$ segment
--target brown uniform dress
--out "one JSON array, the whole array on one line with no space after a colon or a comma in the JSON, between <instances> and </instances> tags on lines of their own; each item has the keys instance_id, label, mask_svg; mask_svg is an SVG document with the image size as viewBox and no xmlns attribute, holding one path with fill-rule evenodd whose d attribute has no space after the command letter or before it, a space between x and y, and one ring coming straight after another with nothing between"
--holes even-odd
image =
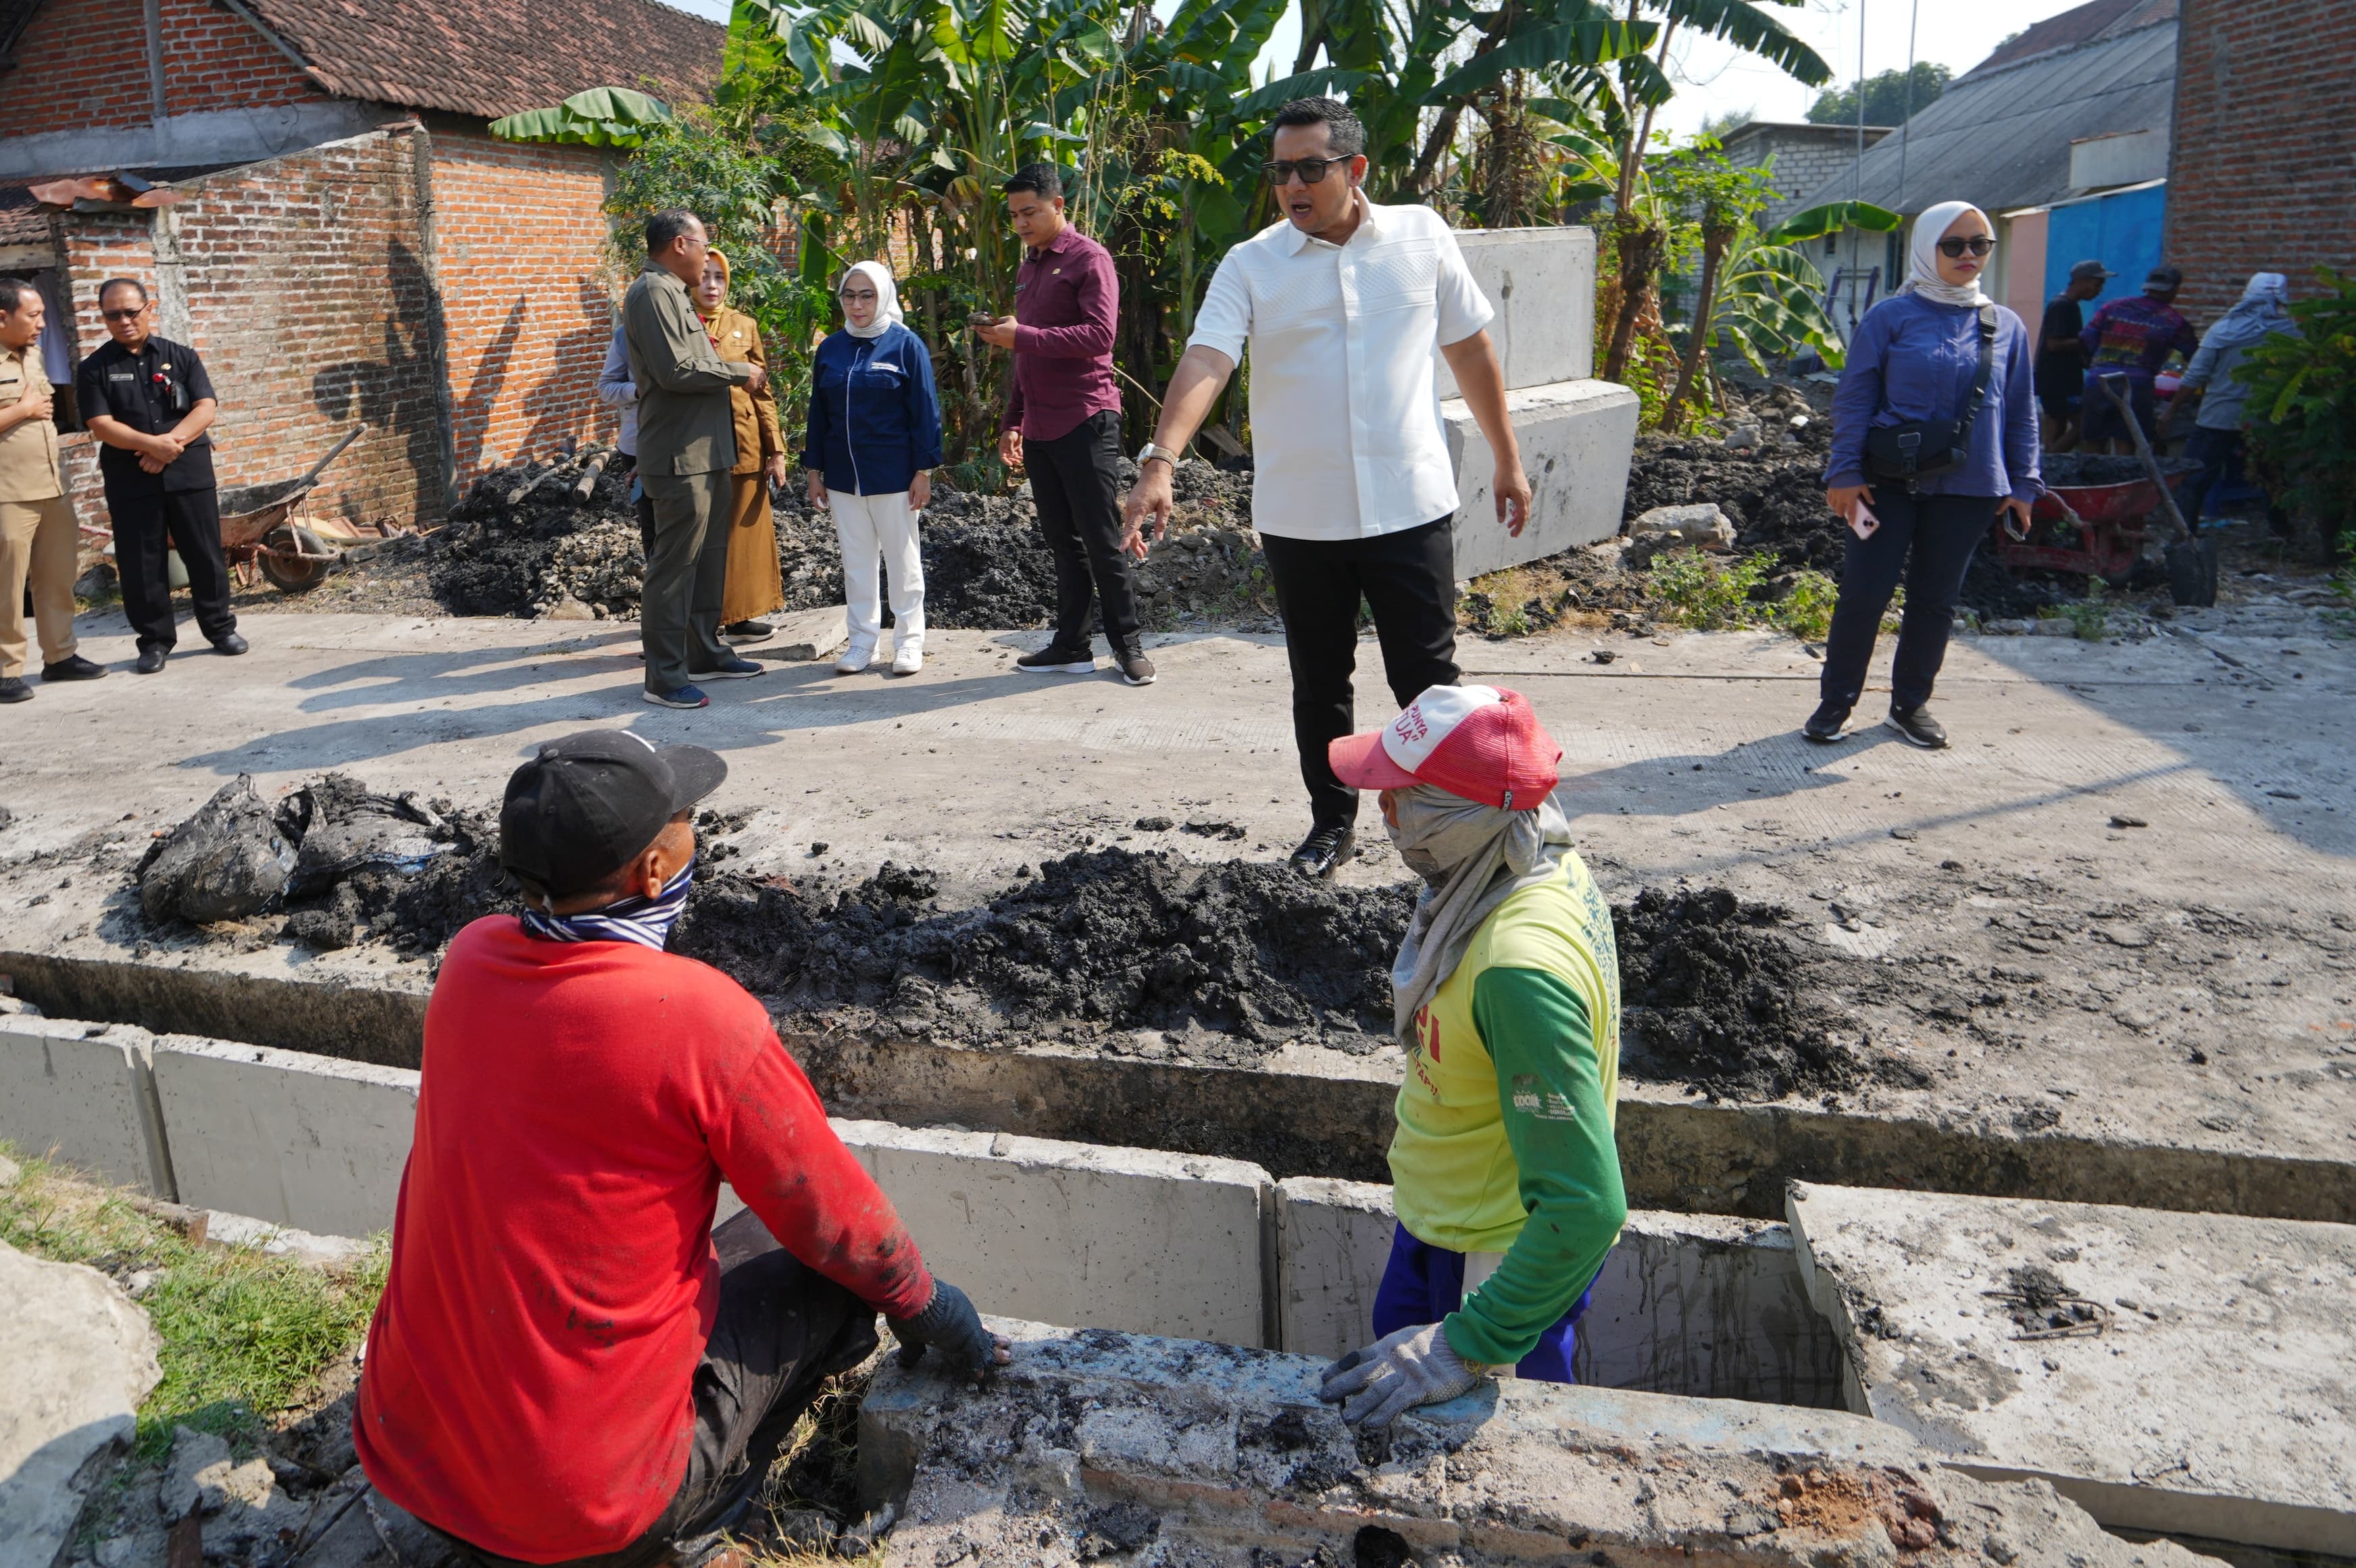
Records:
<instances>
[{"instance_id":1,"label":"brown uniform dress","mask_svg":"<svg viewBox=\"0 0 2356 1568\"><path fill-rule=\"evenodd\" d=\"M22 603L29 581L45 665L60 663L76 655L74 585L79 541L76 518L66 495L53 419L22 421L0 434L0 676L22 677L28 654ZM37 341L19 352L0 347L0 404L12 405L48 386Z\"/></svg>"},{"instance_id":2,"label":"brown uniform dress","mask_svg":"<svg viewBox=\"0 0 2356 1568\"><path fill-rule=\"evenodd\" d=\"M765 470L770 459L784 450L776 421L774 389L766 383L757 394L739 387L730 392L735 424L736 462L732 471L729 543L721 623L725 627L782 609L784 602L780 562ZM766 364L757 327L748 315L723 304L704 324L723 361Z\"/></svg>"}]
</instances>

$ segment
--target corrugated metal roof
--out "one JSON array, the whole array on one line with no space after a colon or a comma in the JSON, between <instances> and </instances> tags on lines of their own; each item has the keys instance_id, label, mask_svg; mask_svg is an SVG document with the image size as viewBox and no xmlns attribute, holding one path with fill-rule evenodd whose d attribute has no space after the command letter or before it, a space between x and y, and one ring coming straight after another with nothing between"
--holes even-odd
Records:
<instances>
[{"instance_id":1,"label":"corrugated metal roof","mask_svg":"<svg viewBox=\"0 0 2356 1568\"><path fill-rule=\"evenodd\" d=\"M2081 138L2147 129L2167 133L2171 127L2178 25L2170 20L2074 48L2046 52L2010 65L1984 65L1950 85L1942 97L1911 119L1904 139L1904 191L1900 190L1901 138L1894 134L1868 149L1853 175L1847 169L1804 197L1804 207L1852 197L1912 214L1944 200L1967 200L1988 212L2041 205L2083 193L2070 185L2070 143Z\"/></svg>"}]
</instances>

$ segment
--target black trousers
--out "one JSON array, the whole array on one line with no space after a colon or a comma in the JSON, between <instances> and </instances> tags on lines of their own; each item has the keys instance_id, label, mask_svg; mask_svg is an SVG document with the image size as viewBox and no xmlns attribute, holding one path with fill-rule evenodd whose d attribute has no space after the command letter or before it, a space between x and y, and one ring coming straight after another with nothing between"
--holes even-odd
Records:
<instances>
[{"instance_id":1,"label":"black trousers","mask_svg":"<svg viewBox=\"0 0 2356 1568\"><path fill-rule=\"evenodd\" d=\"M1370 608L1390 690L1401 709L1431 686L1457 684L1452 518L1445 517L1409 529L1354 540L1305 540L1264 534L1262 539L1284 628L1292 683L1292 715L1301 766L1315 827L1349 826L1358 815L1358 793L1335 776L1326 752L1330 741L1353 732L1355 723L1353 686L1360 603Z\"/></svg>"},{"instance_id":2,"label":"black trousers","mask_svg":"<svg viewBox=\"0 0 2356 1568\"><path fill-rule=\"evenodd\" d=\"M1949 642L1953 615L1971 558L1995 519L1999 497L1910 495L1890 483L1878 486L1872 507L1881 527L1866 540L1849 533L1820 683L1822 699L1852 708L1861 695L1883 613L1902 575L1906 594L1893 668L1891 709L1906 712L1928 700Z\"/></svg>"},{"instance_id":3,"label":"black trousers","mask_svg":"<svg viewBox=\"0 0 2356 1568\"><path fill-rule=\"evenodd\" d=\"M1024 440L1023 457L1041 525L1055 565L1058 587L1055 646L1077 651L1089 647L1096 605L1100 602L1103 631L1116 652L1133 651L1139 643L1140 621L1130 559L1118 547L1121 530L1119 498L1119 413L1101 410L1062 436L1047 441Z\"/></svg>"},{"instance_id":4,"label":"black trousers","mask_svg":"<svg viewBox=\"0 0 2356 1568\"><path fill-rule=\"evenodd\" d=\"M177 550L187 571L197 625L209 642L235 632L237 622L230 604L230 581L222 549L216 489L155 494L121 494L110 486L107 493L123 603L141 652L173 649L177 640L166 557L167 549Z\"/></svg>"},{"instance_id":5,"label":"black trousers","mask_svg":"<svg viewBox=\"0 0 2356 1568\"><path fill-rule=\"evenodd\" d=\"M782 1249L749 1209L714 1229L713 1239L723 1274L714 1324L693 1381L695 1427L687 1474L669 1508L637 1541L613 1552L573 1560L552 1568L650 1568L657 1563L698 1561L719 1531L734 1526L802 1413L814 1402L825 1379L861 1364L878 1346L874 1312L842 1287L809 1269ZM486 1568L531 1568L523 1563L490 1554L438 1531L461 1561Z\"/></svg>"}]
</instances>

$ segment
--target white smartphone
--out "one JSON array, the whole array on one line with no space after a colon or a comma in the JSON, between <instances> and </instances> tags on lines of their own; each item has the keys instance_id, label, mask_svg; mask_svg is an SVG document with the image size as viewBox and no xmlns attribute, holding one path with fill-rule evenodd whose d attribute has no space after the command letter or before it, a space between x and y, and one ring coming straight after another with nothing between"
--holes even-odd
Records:
<instances>
[{"instance_id":1,"label":"white smartphone","mask_svg":"<svg viewBox=\"0 0 2356 1568\"><path fill-rule=\"evenodd\" d=\"M1878 517L1866 504L1861 496L1853 499L1846 519L1853 531L1861 540L1869 539L1880 525Z\"/></svg>"}]
</instances>

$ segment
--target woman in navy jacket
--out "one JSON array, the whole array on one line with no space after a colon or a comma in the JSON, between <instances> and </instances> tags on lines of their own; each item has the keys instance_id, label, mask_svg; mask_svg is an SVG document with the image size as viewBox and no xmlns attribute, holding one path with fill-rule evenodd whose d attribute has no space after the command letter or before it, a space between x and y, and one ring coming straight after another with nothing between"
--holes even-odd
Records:
<instances>
[{"instance_id":1,"label":"woman in navy jacket","mask_svg":"<svg viewBox=\"0 0 2356 1568\"><path fill-rule=\"evenodd\" d=\"M1809 741L1838 740L1863 689L1880 618L1902 573L1907 592L1892 670L1889 722L1908 742L1933 750L1947 745L1946 733L1926 707L1948 643L1952 618L1974 550L2000 514L2016 532L2025 530L2041 486L2032 345L2018 315L1990 300L1978 286L1995 240L1986 214L1966 203L1949 201L1928 208L1915 220L1908 281L1858 323L1834 400L1831 456L1826 478L1827 505L1851 526L1820 681L1820 705L1803 728ZM1992 375L1957 464L1908 480L1869 474L1867 454L1870 430L1922 421L1962 421L1976 377L1984 311L1995 324Z\"/></svg>"},{"instance_id":2,"label":"woman in navy jacket","mask_svg":"<svg viewBox=\"0 0 2356 1568\"><path fill-rule=\"evenodd\" d=\"M834 668L841 674L856 674L872 665L881 635L878 568L886 571L896 635L892 674L913 675L922 668L923 584L917 519L929 499L929 469L942 462L942 431L933 371L926 345L903 325L894 280L883 263L863 261L848 269L839 288L846 325L823 340L815 356L803 462L812 507L832 509L841 544L849 644Z\"/></svg>"}]
</instances>

